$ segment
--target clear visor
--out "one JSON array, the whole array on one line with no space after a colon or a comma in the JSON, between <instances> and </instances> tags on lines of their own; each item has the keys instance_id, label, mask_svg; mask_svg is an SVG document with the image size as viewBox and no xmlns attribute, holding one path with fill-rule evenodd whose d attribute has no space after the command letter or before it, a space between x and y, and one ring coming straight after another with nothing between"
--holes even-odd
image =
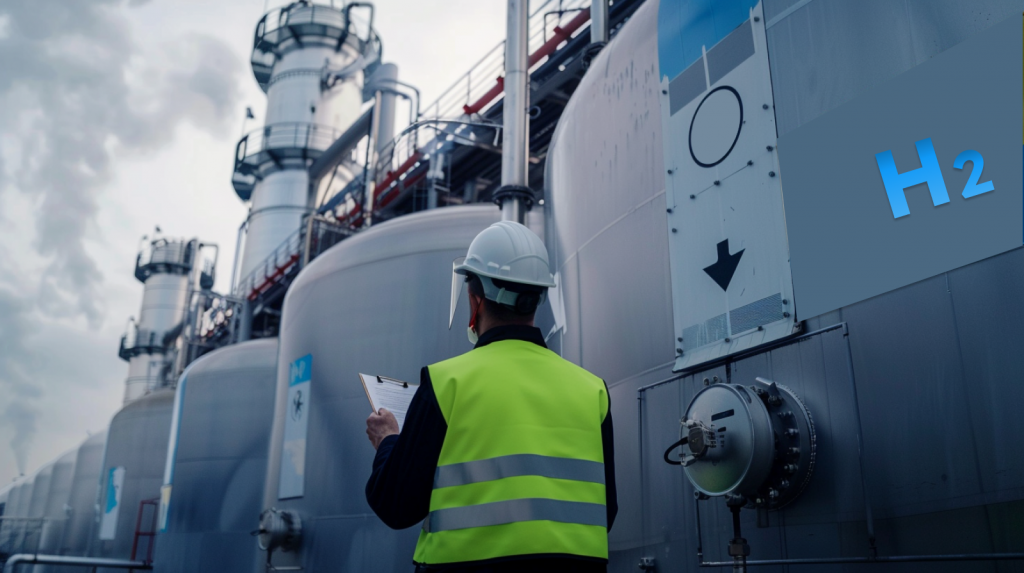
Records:
<instances>
[{"instance_id":1,"label":"clear visor","mask_svg":"<svg viewBox=\"0 0 1024 573\"><path fill-rule=\"evenodd\" d=\"M465 276L455 272L455 269L464 263L466 256L456 258L453 262L450 308L449 329L451 329L458 303L461 298L465 289Z\"/></svg>"}]
</instances>

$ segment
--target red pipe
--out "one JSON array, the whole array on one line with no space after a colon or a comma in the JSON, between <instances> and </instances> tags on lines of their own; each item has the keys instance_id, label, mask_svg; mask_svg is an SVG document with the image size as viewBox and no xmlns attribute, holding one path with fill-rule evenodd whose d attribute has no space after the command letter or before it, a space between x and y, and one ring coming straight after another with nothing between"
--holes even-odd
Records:
<instances>
[{"instance_id":1,"label":"red pipe","mask_svg":"<svg viewBox=\"0 0 1024 573\"><path fill-rule=\"evenodd\" d=\"M554 28L552 37L533 53L529 57L529 68L545 57L553 53L561 42L570 38L572 34L584 24L590 20L590 8L585 8L566 24L564 28L558 26ZM504 77L498 77L496 85L472 104L463 106L464 114L471 115L477 113L504 91Z\"/></svg>"}]
</instances>

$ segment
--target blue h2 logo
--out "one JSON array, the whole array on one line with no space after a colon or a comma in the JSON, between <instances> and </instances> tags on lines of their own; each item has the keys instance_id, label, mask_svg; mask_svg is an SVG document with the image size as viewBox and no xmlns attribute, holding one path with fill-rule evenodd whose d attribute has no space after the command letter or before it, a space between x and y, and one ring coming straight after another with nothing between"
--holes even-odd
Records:
<instances>
[{"instance_id":1,"label":"blue h2 logo","mask_svg":"<svg viewBox=\"0 0 1024 573\"><path fill-rule=\"evenodd\" d=\"M942 205L950 201L931 138L926 138L915 143L921 164L920 168L902 173L898 173L891 151L878 152L875 156L894 218L898 218L911 214L905 195L905 189L923 183L927 184L934 206ZM990 181L978 184L983 168L984 161L980 153L973 150L966 150L958 155L954 162L954 168L962 170L966 162L970 161L973 165L972 173L961 195L966 199L994 190L994 184Z\"/></svg>"}]
</instances>

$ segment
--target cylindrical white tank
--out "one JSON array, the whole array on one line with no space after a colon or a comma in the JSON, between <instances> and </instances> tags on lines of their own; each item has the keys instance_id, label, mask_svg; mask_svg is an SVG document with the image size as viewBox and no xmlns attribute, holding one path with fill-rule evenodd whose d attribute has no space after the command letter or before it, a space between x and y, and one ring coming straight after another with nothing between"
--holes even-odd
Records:
<instances>
[{"instance_id":1,"label":"cylindrical white tank","mask_svg":"<svg viewBox=\"0 0 1024 573\"><path fill-rule=\"evenodd\" d=\"M256 180L251 192L251 207L238 277L241 283L260 269L268 257L300 227L303 215L311 210L311 191L306 169L311 161L361 115L363 77L360 62L367 47L346 20L346 10L328 5L296 2L280 10L271 12L258 24L253 59L254 73L268 96L264 128L244 137L236 161L236 174L245 169L244 176L253 176ZM338 81L324 81L330 75L351 68L353 73ZM351 173L341 169L336 177L342 185L351 179Z\"/></svg>"},{"instance_id":2,"label":"cylindrical white tank","mask_svg":"<svg viewBox=\"0 0 1024 573\"><path fill-rule=\"evenodd\" d=\"M90 542L89 556L119 559L128 559L131 555L133 540L140 509L144 510L142 517L142 531L152 531L156 521L157 505L166 457L174 393L171 389L158 389L126 405L113 417L108 432L100 477L99 518ZM142 538L138 557L145 557L147 546L153 538ZM142 509L141 502L150 500L151 504Z\"/></svg>"},{"instance_id":3,"label":"cylindrical white tank","mask_svg":"<svg viewBox=\"0 0 1024 573\"><path fill-rule=\"evenodd\" d=\"M448 327L452 260L464 255L475 234L500 218L499 210L490 204L438 209L400 217L373 227L333 247L306 267L295 280L285 298L277 373L276 402L263 507L294 511L302 518L302 539L298 552L273 552L273 567L302 567L308 571L410 571L418 528L393 532L374 515L365 499L365 487L375 453L365 436L365 420L372 410L357 374L381 374L416 382L423 366L469 351L472 347L467 339L468 305L461 304L450 331ZM289 401L290 370L297 360L311 366L308 392L300 402L308 418L306 436L291 435L285 445L286 420L295 420L295 400ZM297 494L291 486L282 492L282 483L295 484L297 475L304 491ZM263 572L267 557L261 552L255 570ZM302 440L306 446L302 452L295 448ZM538 227L539 215L530 219Z\"/></svg>"},{"instance_id":4,"label":"cylindrical white tank","mask_svg":"<svg viewBox=\"0 0 1024 573\"><path fill-rule=\"evenodd\" d=\"M62 555L85 556L90 540L90 532L94 532L97 518L97 496L99 488L100 474L107 432L104 430L89 437L77 448L73 474L71 479L68 503L69 510L67 524L62 533L57 553ZM47 572L59 570L70 571L66 568L49 568Z\"/></svg>"},{"instance_id":5,"label":"cylindrical white tank","mask_svg":"<svg viewBox=\"0 0 1024 573\"><path fill-rule=\"evenodd\" d=\"M43 516L45 520L42 527L38 552L45 554L54 554L59 553L70 514L69 498L74 472L78 447L65 453L53 463L49 490L44 503Z\"/></svg>"},{"instance_id":6,"label":"cylindrical white tank","mask_svg":"<svg viewBox=\"0 0 1024 573\"><path fill-rule=\"evenodd\" d=\"M173 419L161 494L161 512L154 567L157 572L177 573L195 571L239 572L252 570L254 557L253 521L261 505L276 382L277 338L268 338L240 343L206 354L188 367L177 385Z\"/></svg>"}]
</instances>

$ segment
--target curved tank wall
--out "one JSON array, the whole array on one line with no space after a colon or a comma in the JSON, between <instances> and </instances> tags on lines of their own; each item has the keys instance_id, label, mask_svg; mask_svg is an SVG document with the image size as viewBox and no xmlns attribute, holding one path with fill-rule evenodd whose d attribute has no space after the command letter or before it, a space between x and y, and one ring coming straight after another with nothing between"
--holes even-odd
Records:
<instances>
[{"instance_id":1,"label":"curved tank wall","mask_svg":"<svg viewBox=\"0 0 1024 573\"><path fill-rule=\"evenodd\" d=\"M77 448L65 453L53 463L49 489L43 507L43 515L45 519L41 532L40 542L38 552L48 554L55 553L59 551L69 516L69 500L71 487L77 455Z\"/></svg>"},{"instance_id":2,"label":"curved tank wall","mask_svg":"<svg viewBox=\"0 0 1024 573\"><path fill-rule=\"evenodd\" d=\"M761 375L794 388L813 413L818 434L818 464L808 489L790 507L770 514L768 527L758 529L755 512L744 509L742 523L754 559L864 556L868 549L864 491L872 507L879 555L892 555L1023 551L1024 461L1012 455L1011 436L1024 436L1024 422L1013 411L1024 399L1024 386L1013 383L1024 369L1020 326L1024 321L1024 249L1015 250L804 322L805 333L846 322L849 336L840 328L726 365L695 372L643 392L638 409L638 387L670 379L674 353L657 55L658 0L648 0L593 62L562 116L552 141L546 182L548 246L562 286L567 325L552 346L608 382L615 422L620 513L610 537L611 571L635 571L641 557L654 557L659 571L697 571L697 542L693 490L679 469L662 462L663 449L678 438L679 420L694 393L715 380L748 384ZM765 2L765 19L781 18L767 31L779 133L796 127L1020 9L1000 0L982 1L967 14L955 3L907 2L907 9L894 16L889 2L844 3L816 0L785 14L792 1ZM722 500L700 502L704 558L724 561L732 523ZM972 562L887 565L899 571L1016 571L1019 563ZM817 565L815 571L868 571L878 565ZM863 474L858 460L857 430L863 426ZM883 42L890 48L863 50L867 37ZM928 30L926 35L896 32L909 29ZM782 565L758 570L784 571ZM816 44L829 37L828 49Z\"/></svg>"},{"instance_id":3,"label":"curved tank wall","mask_svg":"<svg viewBox=\"0 0 1024 573\"><path fill-rule=\"evenodd\" d=\"M106 430L90 436L77 448L67 496L67 519L58 541L58 549L53 552L63 555L84 556L87 551L90 539L90 533L94 533L97 516L97 498L99 491L100 470L106 439ZM57 571L70 572L74 568L42 567L37 566L37 570L53 573Z\"/></svg>"},{"instance_id":4,"label":"curved tank wall","mask_svg":"<svg viewBox=\"0 0 1024 573\"><path fill-rule=\"evenodd\" d=\"M268 443L274 407L278 342L275 337L241 343L206 354L188 367L178 384L162 498L167 505L162 514L155 554L154 571L178 572L197 571L250 571L253 567L255 539L250 535L262 501Z\"/></svg>"},{"instance_id":5,"label":"curved tank wall","mask_svg":"<svg viewBox=\"0 0 1024 573\"><path fill-rule=\"evenodd\" d=\"M173 390L161 389L144 396L122 408L112 419L108 431L100 477L99 521L91 536L89 556L126 559L130 557L135 529L141 501L158 499L165 464L174 394ZM147 508L142 528L149 530L155 519L155 508Z\"/></svg>"},{"instance_id":6,"label":"curved tank wall","mask_svg":"<svg viewBox=\"0 0 1024 573\"><path fill-rule=\"evenodd\" d=\"M26 514L28 517L39 518L43 517L45 513L46 501L49 494L54 467L55 462L51 462L38 470L34 476L32 489L29 498Z\"/></svg>"},{"instance_id":7,"label":"curved tank wall","mask_svg":"<svg viewBox=\"0 0 1024 573\"><path fill-rule=\"evenodd\" d=\"M290 289L284 304L277 381L276 407L263 506L297 511L303 522L303 541L298 554L274 552L275 566L301 566L307 570L410 571L417 528L393 532L376 517L366 503L364 490L375 452L365 436L365 420L371 411L357 373L378 373L416 382L422 366L471 350L464 327L468 322L467 305L461 304L451 331L447 329L453 259L463 256L475 234L500 218L496 207L480 205L439 209L402 217L374 227L333 247L303 270ZM311 361L303 497L279 500L279 493L290 368L295 361L308 356ZM256 570L262 571L266 557L261 553Z\"/></svg>"},{"instance_id":8,"label":"curved tank wall","mask_svg":"<svg viewBox=\"0 0 1024 573\"><path fill-rule=\"evenodd\" d=\"M24 519L25 515L24 509L27 505L27 501L23 503L31 494L31 477L22 476L16 479L9 487L7 491L7 499L3 518L0 522L0 554L10 554L22 551L26 541L27 523Z\"/></svg>"}]
</instances>

